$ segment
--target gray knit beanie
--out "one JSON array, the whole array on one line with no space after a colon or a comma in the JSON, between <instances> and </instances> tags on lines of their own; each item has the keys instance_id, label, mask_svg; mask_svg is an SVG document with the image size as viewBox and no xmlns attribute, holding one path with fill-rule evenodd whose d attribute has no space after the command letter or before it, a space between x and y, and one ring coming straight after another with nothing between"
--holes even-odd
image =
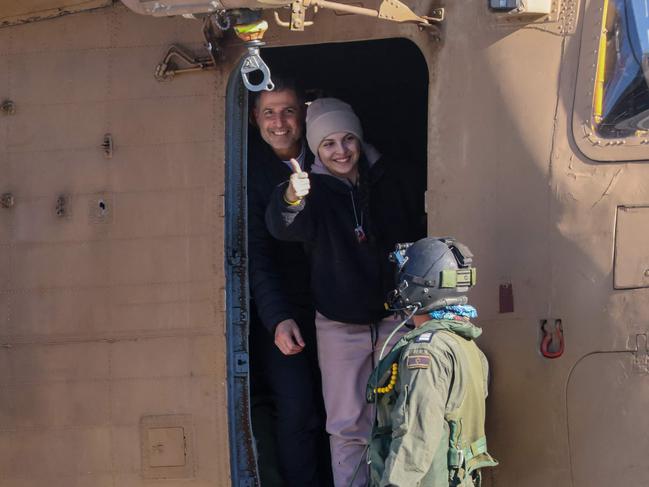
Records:
<instances>
[{"instance_id":1,"label":"gray knit beanie","mask_svg":"<svg viewBox=\"0 0 649 487\"><path fill-rule=\"evenodd\" d=\"M361 142L364 138L360 121L349 104L335 98L322 98L314 100L308 107L306 118L306 136L309 147L316 156L318 148L323 139L334 133L342 132L353 133Z\"/></svg>"}]
</instances>

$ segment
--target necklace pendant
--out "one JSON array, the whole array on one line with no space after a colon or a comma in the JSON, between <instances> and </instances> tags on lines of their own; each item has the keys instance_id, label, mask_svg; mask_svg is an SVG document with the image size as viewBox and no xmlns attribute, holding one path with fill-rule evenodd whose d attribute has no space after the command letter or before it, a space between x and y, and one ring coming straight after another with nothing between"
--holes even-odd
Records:
<instances>
[{"instance_id":1,"label":"necklace pendant","mask_svg":"<svg viewBox=\"0 0 649 487\"><path fill-rule=\"evenodd\" d=\"M357 240L360 244L367 241L367 237L363 228L362 229L362 225L358 225L354 230Z\"/></svg>"}]
</instances>

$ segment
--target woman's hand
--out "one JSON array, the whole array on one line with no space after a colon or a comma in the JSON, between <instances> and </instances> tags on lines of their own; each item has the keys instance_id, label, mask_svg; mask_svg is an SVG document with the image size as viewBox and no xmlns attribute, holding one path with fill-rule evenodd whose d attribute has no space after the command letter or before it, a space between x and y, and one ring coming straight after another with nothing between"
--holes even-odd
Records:
<instances>
[{"instance_id":1,"label":"woman's hand","mask_svg":"<svg viewBox=\"0 0 649 487\"><path fill-rule=\"evenodd\" d=\"M296 203L303 199L310 192L310 181L307 173L302 171L298 162L295 158L290 160L293 172L289 180L289 183L284 195L284 199L289 203Z\"/></svg>"}]
</instances>

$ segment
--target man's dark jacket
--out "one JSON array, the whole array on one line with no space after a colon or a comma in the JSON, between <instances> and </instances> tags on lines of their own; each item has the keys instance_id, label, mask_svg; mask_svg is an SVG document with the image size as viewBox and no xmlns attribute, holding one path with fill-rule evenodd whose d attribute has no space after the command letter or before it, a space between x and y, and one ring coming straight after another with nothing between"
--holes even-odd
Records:
<instances>
[{"instance_id":1,"label":"man's dark jacket","mask_svg":"<svg viewBox=\"0 0 649 487\"><path fill-rule=\"evenodd\" d=\"M303 310L313 306L310 291L309 265L302 243L279 241L271 236L265 224L265 211L275 187L289 179L291 174L291 169L277 157L268 144L257 136L251 141L248 158L248 228L249 274L251 294L263 325L274 335L274 330L277 324L286 319L296 319L296 310ZM309 170L313 161L313 155L305 148L305 171Z\"/></svg>"}]
</instances>

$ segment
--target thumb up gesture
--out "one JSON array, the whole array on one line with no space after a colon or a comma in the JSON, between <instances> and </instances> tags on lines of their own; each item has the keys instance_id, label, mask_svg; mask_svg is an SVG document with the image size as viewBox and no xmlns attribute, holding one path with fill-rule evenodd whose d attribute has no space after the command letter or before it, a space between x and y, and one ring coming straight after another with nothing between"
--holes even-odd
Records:
<instances>
[{"instance_id":1,"label":"thumb up gesture","mask_svg":"<svg viewBox=\"0 0 649 487\"><path fill-rule=\"evenodd\" d=\"M283 198L289 203L296 203L298 202L308 195L310 188L310 181L307 173L302 171L298 162L296 159L291 159L290 162L294 173L291 176Z\"/></svg>"}]
</instances>

